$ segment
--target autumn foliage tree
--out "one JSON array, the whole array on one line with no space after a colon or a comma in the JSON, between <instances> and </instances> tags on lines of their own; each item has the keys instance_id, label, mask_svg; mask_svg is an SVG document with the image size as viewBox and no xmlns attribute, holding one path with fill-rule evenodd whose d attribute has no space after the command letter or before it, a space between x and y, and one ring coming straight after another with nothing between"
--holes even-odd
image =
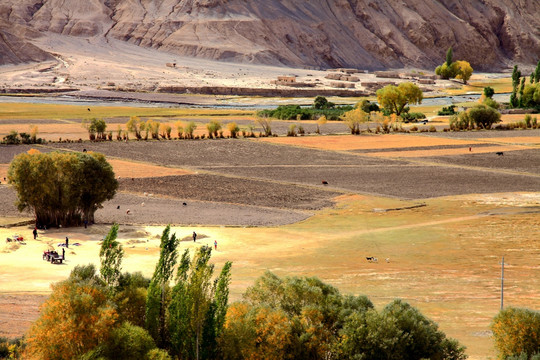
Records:
<instances>
[{"instance_id":1,"label":"autumn foliage tree","mask_svg":"<svg viewBox=\"0 0 540 360\"><path fill-rule=\"evenodd\" d=\"M360 124L368 122L370 119L370 114L365 112L359 107L358 107L343 114L341 118L347 125L351 132L351 134L360 134Z\"/></svg>"},{"instance_id":2,"label":"autumn foliage tree","mask_svg":"<svg viewBox=\"0 0 540 360\"><path fill-rule=\"evenodd\" d=\"M404 82L396 86L392 85L388 85L377 91L377 98L378 102L389 114L394 113L399 116L405 111L407 110L407 105L421 103L423 99L423 94L420 88L416 85L410 82Z\"/></svg>"},{"instance_id":3,"label":"autumn foliage tree","mask_svg":"<svg viewBox=\"0 0 540 360\"><path fill-rule=\"evenodd\" d=\"M35 213L37 224L48 226L63 226L80 225L85 220L91 223L94 219L94 215L104 201L112 199L116 192L118 184L111 166L102 154L96 153L63 153L59 152L41 153L35 149L17 156L11 162L8 172L8 180L17 193L17 204L19 211L29 210Z\"/></svg>"},{"instance_id":4,"label":"autumn foliage tree","mask_svg":"<svg viewBox=\"0 0 540 360\"><path fill-rule=\"evenodd\" d=\"M102 343L108 342L112 336L112 332L117 320L117 314L112 304L108 301L106 287L98 275L93 265L75 267L68 279L59 283L52 285L52 292L48 300L42 305L39 318L33 325L27 337L27 351L32 358L47 359L77 359Z\"/></svg>"},{"instance_id":5,"label":"autumn foliage tree","mask_svg":"<svg viewBox=\"0 0 540 360\"><path fill-rule=\"evenodd\" d=\"M460 60L453 62L453 50L451 46L446 53L446 61L435 69L435 73L444 79L448 79L455 78L463 80L464 84L466 84L472 75L473 69L468 61Z\"/></svg>"},{"instance_id":6,"label":"autumn foliage tree","mask_svg":"<svg viewBox=\"0 0 540 360\"><path fill-rule=\"evenodd\" d=\"M540 312L527 309L509 307L499 312L492 321L491 328L496 348L501 358L505 358L511 356L519 356L524 353L524 359L528 359L536 354L540 354Z\"/></svg>"},{"instance_id":7,"label":"autumn foliage tree","mask_svg":"<svg viewBox=\"0 0 540 360\"><path fill-rule=\"evenodd\" d=\"M457 71L456 72L456 79L462 79L464 84L467 84L467 82L470 78L472 76L473 70L469 62L460 60L456 62Z\"/></svg>"}]
</instances>

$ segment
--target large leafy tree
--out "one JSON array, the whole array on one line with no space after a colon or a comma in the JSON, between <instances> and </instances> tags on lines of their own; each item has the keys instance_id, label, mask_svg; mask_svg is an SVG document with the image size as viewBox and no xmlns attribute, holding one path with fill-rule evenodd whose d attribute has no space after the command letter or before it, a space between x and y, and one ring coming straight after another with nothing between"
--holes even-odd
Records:
<instances>
[{"instance_id":1,"label":"large leafy tree","mask_svg":"<svg viewBox=\"0 0 540 360\"><path fill-rule=\"evenodd\" d=\"M423 99L423 94L418 86L410 82L404 82L396 86L392 85L388 85L377 91L377 99L380 105L390 113L395 113L398 117L405 110L407 105L421 103Z\"/></svg>"},{"instance_id":2,"label":"large leafy tree","mask_svg":"<svg viewBox=\"0 0 540 360\"><path fill-rule=\"evenodd\" d=\"M501 122L501 114L496 110L488 106L483 105L479 105L469 109L462 115L469 118L470 123L474 124L478 128L489 129L495 124Z\"/></svg>"},{"instance_id":3,"label":"large leafy tree","mask_svg":"<svg viewBox=\"0 0 540 360\"><path fill-rule=\"evenodd\" d=\"M104 201L112 199L118 187L112 168L103 155L98 153L63 153L59 152L41 153L35 149L16 156L10 165L8 172L8 180L17 192L17 204L19 211L28 210L34 212L38 224L48 226L61 226L79 225L84 221L93 222L95 212Z\"/></svg>"},{"instance_id":4,"label":"large leafy tree","mask_svg":"<svg viewBox=\"0 0 540 360\"><path fill-rule=\"evenodd\" d=\"M420 359L446 359L460 360L468 358L464 353L465 348L459 345L457 341L446 337L444 333L440 331L435 323L424 316L415 308L400 300L395 300L389 304L379 313L373 309L363 312L355 312L347 319L341 332L341 340L339 346L341 359L352 359L363 358L376 360L395 359L411 360Z\"/></svg>"}]
</instances>

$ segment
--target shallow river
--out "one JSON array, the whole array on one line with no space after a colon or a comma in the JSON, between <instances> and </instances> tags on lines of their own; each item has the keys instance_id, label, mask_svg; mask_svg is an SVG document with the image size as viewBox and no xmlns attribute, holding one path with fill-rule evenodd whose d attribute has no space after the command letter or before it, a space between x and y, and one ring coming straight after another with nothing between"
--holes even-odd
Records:
<instances>
[{"instance_id":1,"label":"shallow river","mask_svg":"<svg viewBox=\"0 0 540 360\"><path fill-rule=\"evenodd\" d=\"M130 107L181 107L228 108L251 109L276 108L279 105L284 105L283 99L275 98L275 102L268 99L263 104L257 103L249 103L246 98L240 97L238 102L235 102L233 98L229 97L226 104L220 103L209 105L183 104L176 104L168 102L128 101L93 99L82 99L64 95L44 97L28 96L0 96L0 103L21 103L44 104L72 105L89 106L107 106ZM422 101L422 105L427 106L433 105L446 106L453 104L467 102L476 101L480 98L480 94L465 94L467 95L449 96L430 98L426 98ZM510 93L494 94L494 99L498 102L509 102ZM292 103L299 103L295 100L287 99ZM302 100L308 101L308 99L303 98Z\"/></svg>"}]
</instances>

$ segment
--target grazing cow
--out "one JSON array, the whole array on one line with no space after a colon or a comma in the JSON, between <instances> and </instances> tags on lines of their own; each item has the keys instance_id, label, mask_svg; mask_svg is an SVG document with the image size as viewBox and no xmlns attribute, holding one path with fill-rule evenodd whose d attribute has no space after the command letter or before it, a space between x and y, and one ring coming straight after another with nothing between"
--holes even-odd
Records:
<instances>
[{"instance_id":1,"label":"grazing cow","mask_svg":"<svg viewBox=\"0 0 540 360\"><path fill-rule=\"evenodd\" d=\"M375 257L366 257L366 260L369 262L376 262L379 260Z\"/></svg>"},{"instance_id":2,"label":"grazing cow","mask_svg":"<svg viewBox=\"0 0 540 360\"><path fill-rule=\"evenodd\" d=\"M126 212L127 215L130 215L130 210L129 208Z\"/></svg>"},{"instance_id":3,"label":"grazing cow","mask_svg":"<svg viewBox=\"0 0 540 360\"><path fill-rule=\"evenodd\" d=\"M324 180L322 182L323 185L328 185L328 182Z\"/></svg>"},{"instance_id":4,"label":"grazing cow","mask_svg":"<svg viewBox=\"0 0 540 360\"><path fill-rule=\"evenodd\" d=\"M501 156L505 155L504 154L502 151L500 152L496 152L496 155Z\"/></svg>"},{"instance_id":5,"label":"grazing cow","mask_svg":"<svg viewBox=\"0 0 540 360\"><path fill-rule=\"evenodd\" d=\"M187 203L185 202L183 202L183 206L187 206Z\"/></svg>"},{"instance_id":6,"label":"grazing cow","mask_svg":"<svg viewBox=\"0 0 540 360\"><path fill-rule=\"evenodd\" d=\"M119 206L118 204L117 209L120 209L120 205Z\"/></svg>"}]
</instances>

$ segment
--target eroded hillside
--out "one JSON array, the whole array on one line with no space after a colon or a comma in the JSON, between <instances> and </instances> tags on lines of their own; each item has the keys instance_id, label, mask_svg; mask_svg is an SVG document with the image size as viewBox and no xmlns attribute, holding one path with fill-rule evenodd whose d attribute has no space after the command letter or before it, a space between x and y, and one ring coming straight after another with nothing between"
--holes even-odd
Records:
<instances>
[{"instance_id":1,"label":"eroded hillside","mask_svg":"<svg viewBox=\"0 0 540 360\"><path fill-rule=\"evenodd\" d=\"M0 9L0 47L2 51L0 63L15 63L42 59L45 55L28 43L37 33L47 37L47 32L83 37L97 37L114 38L138 45L184 55L227 61L327 68L332 67L354 67L362 69L396 68L406 66L424 68L433 67L441 62L448 47L453 45L455 56L469 61L475 69L492 70L514 63L531 64L536 62L540 53L540 1L488 0L469 2L454 0L406 0L399 2L388 0L267 0L263 1L221 0L3 0Z\"/></svg>"}]
</instances>

